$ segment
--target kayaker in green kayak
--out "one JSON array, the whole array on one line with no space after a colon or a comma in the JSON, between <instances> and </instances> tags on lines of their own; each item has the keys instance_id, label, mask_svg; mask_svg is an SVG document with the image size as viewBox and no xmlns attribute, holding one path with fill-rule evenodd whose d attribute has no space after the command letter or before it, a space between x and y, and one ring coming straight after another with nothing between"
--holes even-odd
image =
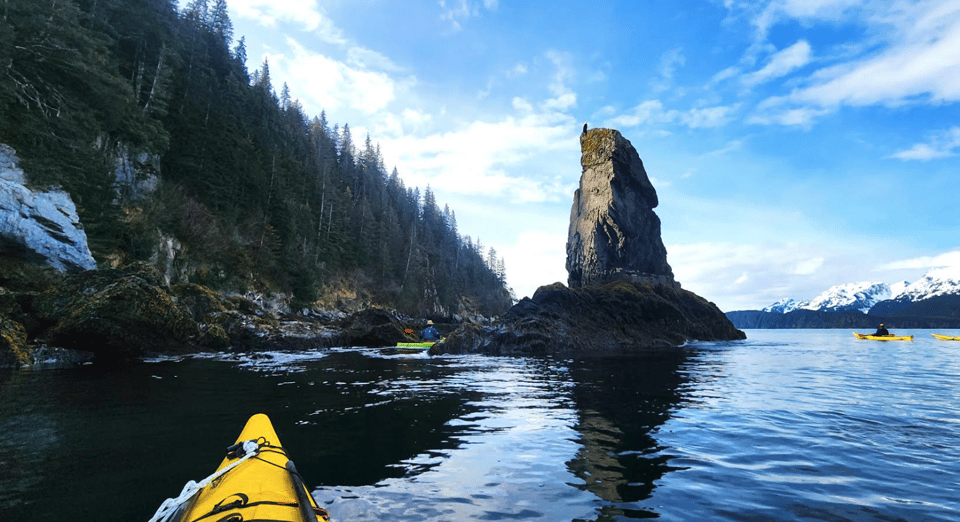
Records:
<instances>
[{"instance_id":1,"label":"kayaker in green kayak","mask_svg":"<svg viewBox=\"0 0 960 522\"><path fill-rule=\"evenodd\" d=\"M427 323L427 327L423 329L420 335L421 339L425 341L436 341L440 340L440 335L438 331L433 325L433 321L428 319Z\"/></svg>"}]
</instances>

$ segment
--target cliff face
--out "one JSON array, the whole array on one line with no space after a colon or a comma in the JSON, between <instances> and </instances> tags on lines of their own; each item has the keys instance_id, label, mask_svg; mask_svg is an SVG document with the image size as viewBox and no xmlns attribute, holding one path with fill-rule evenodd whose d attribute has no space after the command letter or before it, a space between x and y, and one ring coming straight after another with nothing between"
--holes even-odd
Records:
<instances>
[{"instance_id":1,"label":"cliff face","mask_svg":"<svg viewBox=\"0 0 960 522\"><path fill-rule=\"evenodd\" d=\"M13 149L0 143L0 255L15 257L46 264L60 271L71 269L95 270L96 263L88 247L86 235L80 222L74 202L68 194L59 190L51 190L47 192L36 192L26 188L24 174L18 165L18 160Z\"/></svg>"},{"instance_id":2,"label":"cliff face","mask_svg":"<svg viewBox=\"0 0 960 522\"><path fill-rule=\"evenodd\" d=\"M666 259L667 254L661 238L660 220L653 210L659 203L656 191L650 182L638 153L631 143L616 130L599 128L584 132L580 138L582 152L580 185L574 196L568 233L566 267L569 275L568 283L571 288L604 284L618 279L644 283L675 284L672 271Z\"/></svg>"}]
</instances>

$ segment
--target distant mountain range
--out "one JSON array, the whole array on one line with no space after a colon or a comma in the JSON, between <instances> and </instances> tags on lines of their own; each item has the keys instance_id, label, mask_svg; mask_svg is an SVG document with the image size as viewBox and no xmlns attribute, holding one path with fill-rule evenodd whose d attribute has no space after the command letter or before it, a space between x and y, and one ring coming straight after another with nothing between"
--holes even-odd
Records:
<instances>
[{"instance_id":1,"label":"distant mountain range","mask_svg":"<svg viewBox=\"0 0 960 522\"><path fill-rule=\"evenodd\" d=\"M875 328L881 321L896 328L960 328L960 270L940 268L929 271L920 279L912 283L906 281L890 284L879 282L865 282L841 284L830 288L809 301L786 298L760 310L734 311L726 314L737 328Z\"/></svg>"}]
</instances>

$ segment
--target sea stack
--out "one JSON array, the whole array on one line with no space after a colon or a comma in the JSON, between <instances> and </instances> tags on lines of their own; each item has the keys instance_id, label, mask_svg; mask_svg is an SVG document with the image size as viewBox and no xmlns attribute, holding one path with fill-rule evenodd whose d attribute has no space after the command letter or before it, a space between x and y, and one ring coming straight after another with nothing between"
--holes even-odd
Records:
<instances>
[{"instance_id":1,"label":"sea stack","mask_svg":"<svg viewBox=\"0 0 960 522\"><path fill-rule=\"evenodd\" d=\"M579 186L574 195L568 232L566 268L568 272L568 285L572 288L603 284L618 280L655 284L676 284L661 237L660 220L653 210L659 203L656 191L648 177L638 153L631 143L615 129L595 128L580 135L582 173Z\"/></svg>"},{"instance_id":2,"label":"sea stack","mask_svg":"<svg viewBox=\"0 0 960 522\"><path fill-rule=\"evenodd\" d=\"M498 326L463 326L431 349L431 353L482 353L498 355L574 355L640 353L648 350L671 349L692 340L733 340L746 338L714 304L683 288L674 278L660 234L660 220L653 210L658 204L657 194L648 177L636 149L617 130L598 128L587 130L580 135L582 172L578 190L574 194L568 231L567 254L568 286L559 282L538 288L532 297L523 299L501 317Z\"/></svg>"}]
</instances>

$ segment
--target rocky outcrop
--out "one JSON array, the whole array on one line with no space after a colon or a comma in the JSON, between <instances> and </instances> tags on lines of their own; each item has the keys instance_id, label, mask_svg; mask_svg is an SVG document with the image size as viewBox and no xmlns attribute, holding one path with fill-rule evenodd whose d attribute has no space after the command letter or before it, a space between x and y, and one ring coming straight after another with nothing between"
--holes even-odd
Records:
<instances>
[{"instance_id":1,"label":"rocky outcrop","mask_svg":"<svg viewBox=\"0 0 960 522\"><path fill-rule=\"evenodd\" d=\"M27 343L26 329L19 323L10 319L0 316L0 367L9 366L18 366L30 364L30 349Z\"/></svg>"},{"instance_id":2,"label":"rocky outcrop","mask_svg":"<svg viewBox=\"0 0 960 522\"><path fill-rule=\"evenodd\" d=\"M101 139L97 145L106 152L107 156L111 158L115 166L114 173L116 180L115 188L118 203L126 205L140 201L147 195L153 192L159 184L160 159L159 155L136 150L124 143L116 143L107 151L104 143Z\"/></svg>"},{"instance_id":3,"label":"rocky outcrop","mask_svg":"<svg viewBox=\"0 0 960 522\"><path fill-rule=\"evenodd\" d=\"M401 319L394 313L381 309L369 309L354 314L344 319L340 324L337 346L357 346L376 347L393 346L397 343L412 340L405 335Z\"/></svg>"},{"instance_id":4,"label":"rocky outcrop","mask_svg":"<svg viewBox=\"0 0 960 522\"><path fill-rule=\"evenodd\" d=\"M119 360L135 358L151 352L180 350L199 334L198 327L186 308L176 302L159 273L148 265L139 264L119 269L110 269L70 274L59 284L40 295L36 304L40 318L53 325L44 337L50 345L91 352L104 360Z\"/></svg>"},{"instance_id":5,"label":"rocky outcrop","mask_svg":"<svg viewBox=\"0 0 960 522\"><path fill-rule=\"evenodd\" d=\"M538 288L532 298L523 299L502 317L498 326L485 328L477 327L458 329L431 353L481 353L497 355L594 354L620 354L675 347L692 340L743 339L745 335L733 326L715 305L692 293L672 285L653 285L624 281L619 281L600 286L569 288L560 283Z\"/></svg>"},{"instance_id":6,"label":"rocky outcrop","mask_svg":"<svg viewBox=\"0 0 960 522\"><path fill-rule=\"evenodd\" d=\"M69 195L62 191L34 192L25 186L24 172L18 167L18 160L13 149L0 143L0 255L12 256L47 264L61 271L72 269L94 270L97 266L87 244L87 239L73 202Z\"/></svg>"},{"instance_id":7,"label":"rocky outcrop","mask_svg":"<svg viewBox=\"0 0 960 522\"><path fill-rule=\"evenodd\" d=\"M714 304L682 288L674 279L660 234L660 222L653 210L658 204L657 195L633 146L614 129L593 129L580 135L582 175L572 206L567 247L568 287L560 283L538 288L532 298L525 298L509 310L495 327L470 326L459 329L431 349L433 353L483 353L501 355L528 355L551 354L573 355L626 353L679 346L690 340L729 340L746 338Z\"/></svg>"},{"instance_id":8,"label":"rocky outcrop","mask_svg":"<svg viewBox=\"0 0 960 522\"><path fill-rule=\"evenodd\" d=\"M580 139L582 152L580 185L574 195L568 234L566 267L568 272L568 283L571 288L593 285L601 285L611 281L624 280L644 283L675 284L671 267L667 262L667 254L661 238L660 220L653 210L659 203L656 191L650 182L638 153L631 143L616 130L597 128L581 134Z\"/></svg>"},{"instance_id":9,"label":"rocky outcrop","mask_svg":"<svg viewBox=\"0 0 960 522\"><path fill-rule=\"evenodd\" d=\"M0 367L69 364L91 360L100 363L118 362L161 353L181 354L202 351L241 351L302 350L341 346L393 347L397 342L416 340L404 332L404 324L413 322L386 310L368 309L349 314L338 312L319 312L308 309L292 312L288 305L290 295L272 295L220 293L198 284L167 285L163 275L150 264L136 263L117 268L79 272L61 273L17 259L0 256Z\"/></svg>"}]
</instances>

